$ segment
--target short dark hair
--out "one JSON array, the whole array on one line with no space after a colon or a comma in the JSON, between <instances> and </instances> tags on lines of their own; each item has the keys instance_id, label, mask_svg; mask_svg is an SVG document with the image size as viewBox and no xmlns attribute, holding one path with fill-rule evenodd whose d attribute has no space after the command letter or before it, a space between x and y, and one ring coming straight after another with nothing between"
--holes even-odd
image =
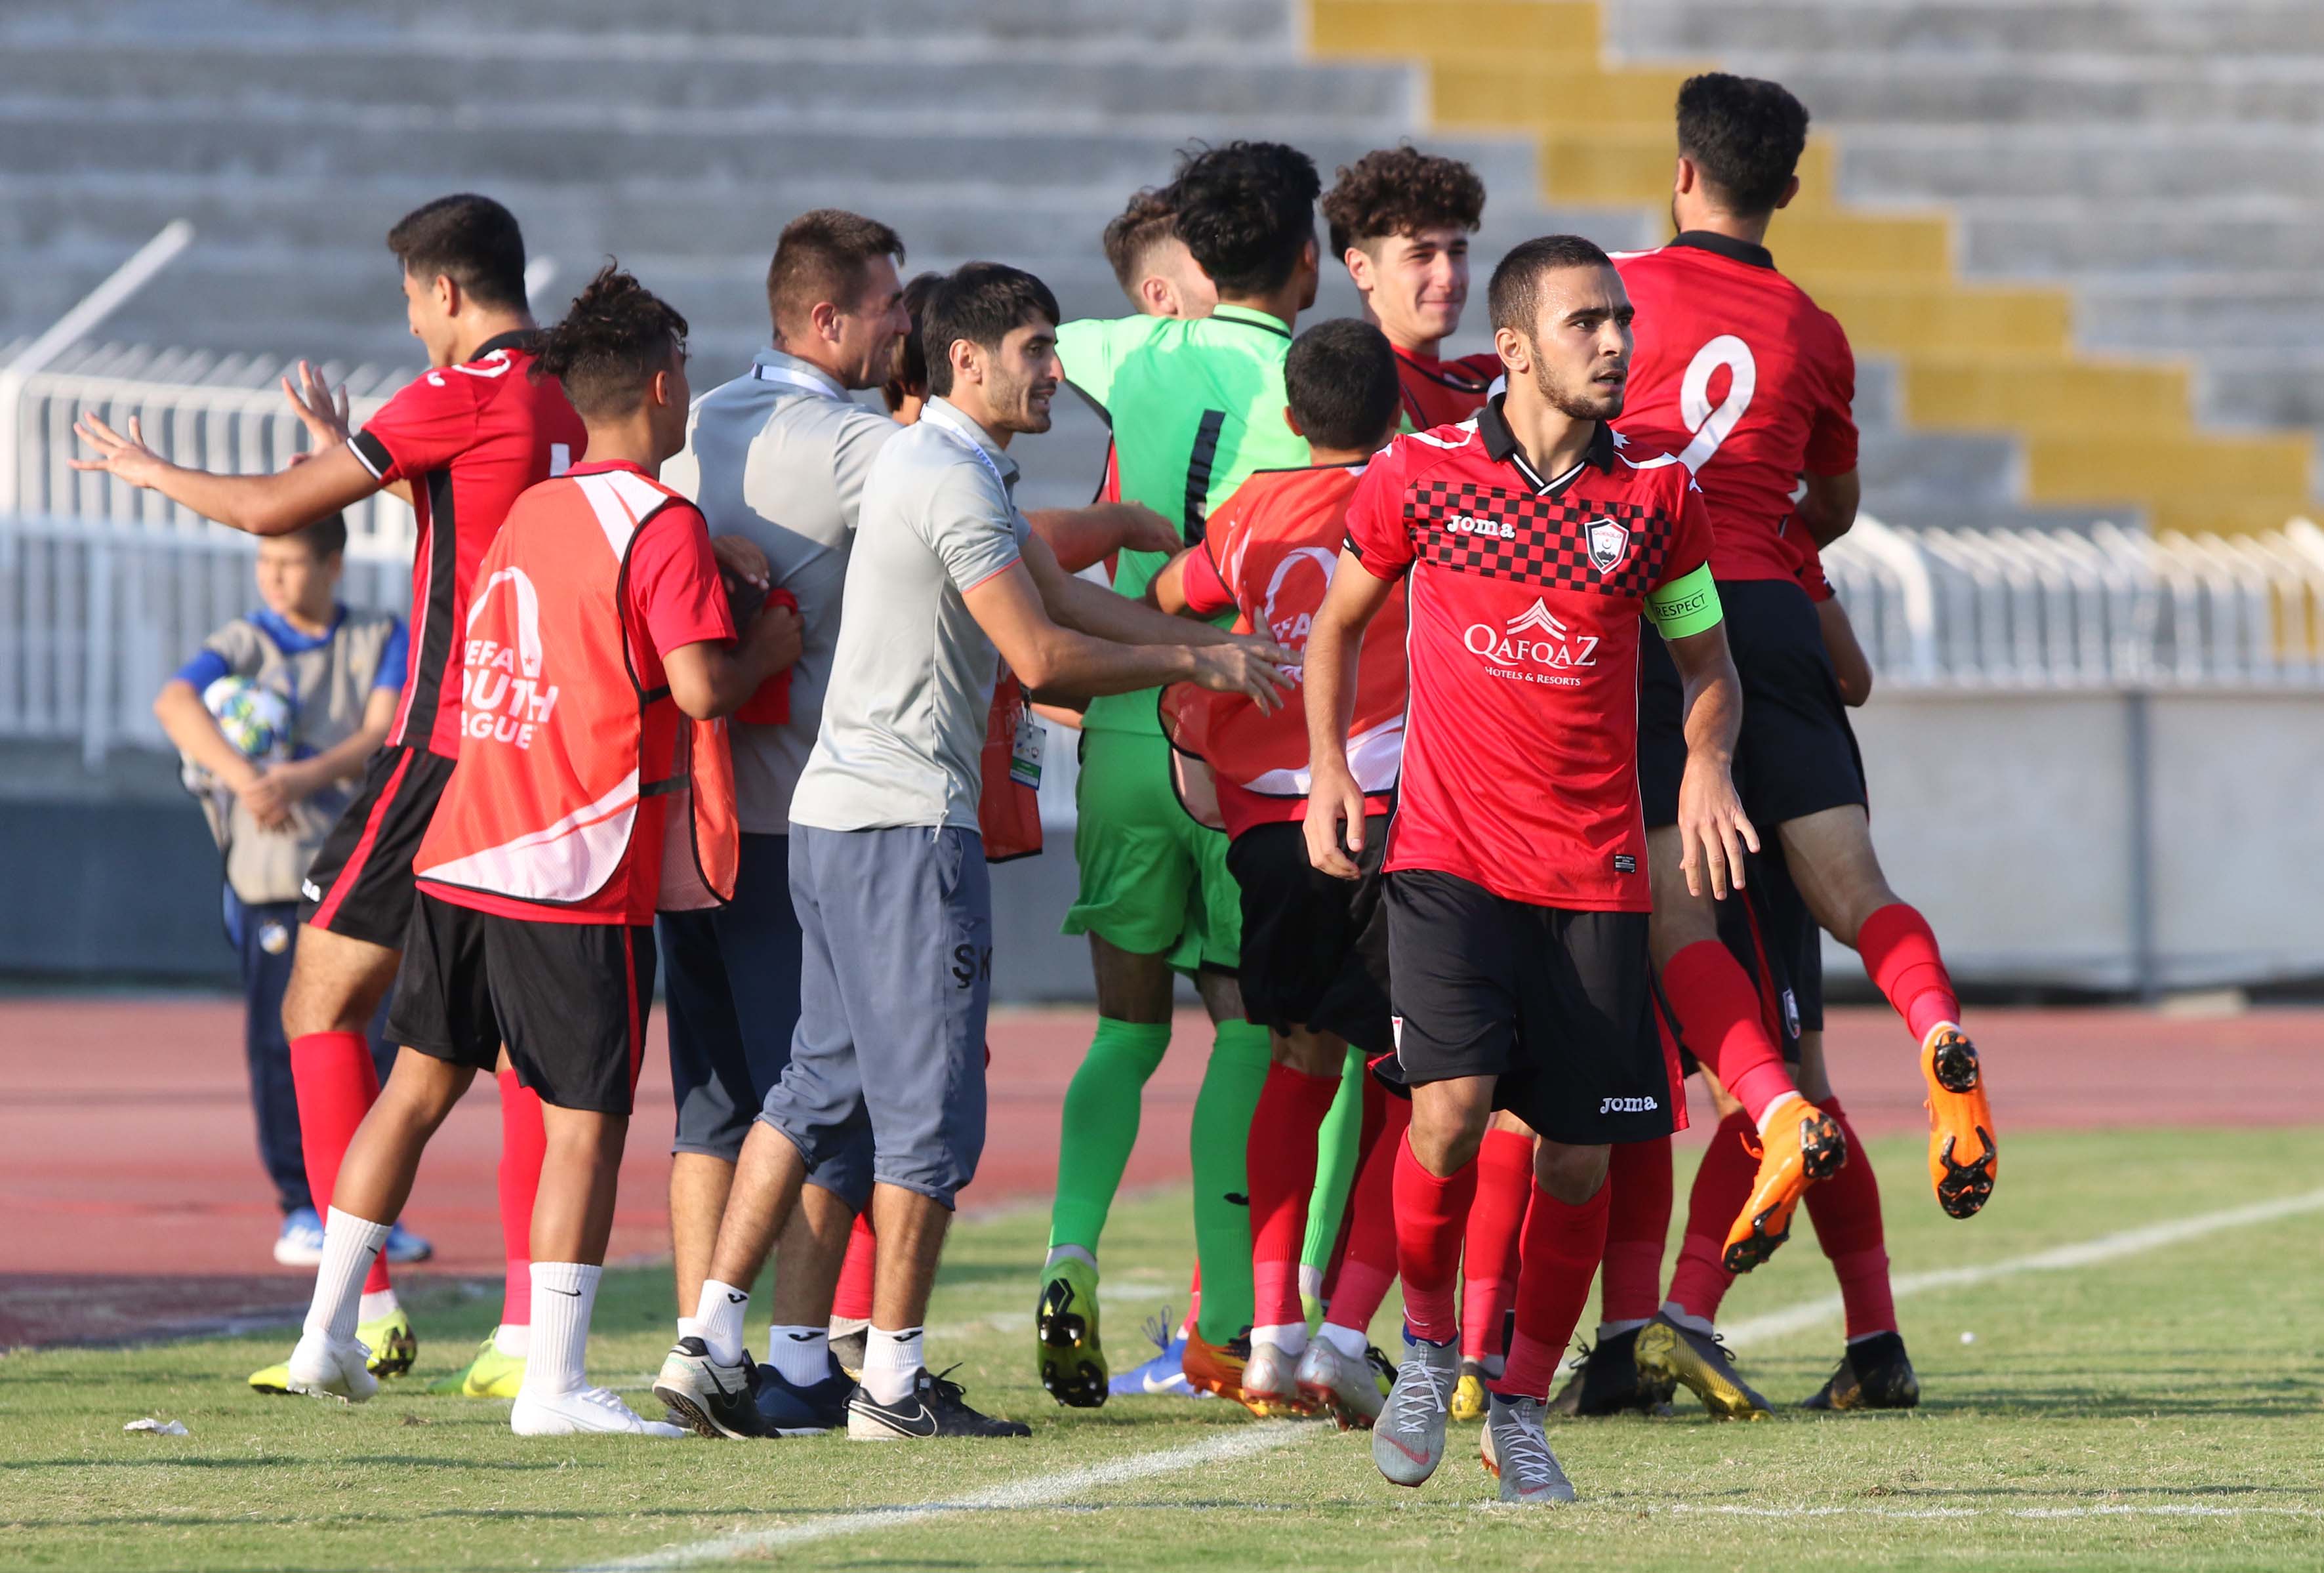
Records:
<instances>
[{"instance_id":1,"label":"short dark hair","mask_svg":"<svg viewBox=\"0 0 2324 1573\"><path fill-rule=\"evenodd\" d=\"M1002 263L973 261L940 279L932 289L921 314L921 330L929 392L936 397L950 393L953 379L950 354L954 343L964 340L989 350L996 349L1011 331L1038 317L1055 327L1062 318L1054 293L1034 274Z\"/></svg>"},{"instance_id":2,"label":"short dark hair","mask_svg":"<svg viewBox=\"0 0 2324 1573\"><path fill-rule=\"evenodd\" d=\"M1288 352L1284 371L1290 409L1312 446L1340 450L1371 450L1390 434L1397 419L1402 397L1395 354L1381 330L1358 318L1334 318L1314 325L1299 335Z\"/></svg>"},{"instance_id":3,"label":"short dark hair","mask_svg":"<svg viewBox=\"0 0 2324 1573\"><path fill-rule=\"evenodd\" d=\"M1804 146L1810 119L1808 111L1792 93L1775 82L1714 72L1694 76L1682 84L1676 104L1679 152L1692 161L1723 207L1739 216L1755 217L1773 211L1795 171Z\"/></svg>"},{"instance_id":4,"label":"short dark hair","mask_svg":"<svg viewBox=\"0 0 2324 1573\"><path fill-rule=\"evenodd\" d=\"M1315 239L1314 206L1322 188L1314 161L1305 153L1283 143L1239 141L1184 155L1176 179L1165 194L1176 214L1176 228L1197 262L1222 293L1234 296L1261 295L1282 286L1297 268L1305 247Z\"/></svg>"},{"instance_id":5,"label":"short dark hair","mask_svg":"<svg viewBox=\"0 0 2324 1573\"><path fill-rule=\"evenodd\" d=\"M1525 241L1507 253L1495 269L1488 287L1489 323L1495 330L1508 327L1531 338L1539 309L1539 281L1544 274L1565 269L1587 267L1609 268L1613 264L1602 248L1583 236L1554 234Z\"/></svg>"},{"instance_id":6,"label":"short dark hair","mask_svg":"<svg viewBox=\"0 0 2324 1573\"><path fill-rule=\"evenodd\" d=\"M1350 247L1446 225L1473 233L1480 225L1486 198L1484 184L1475 170L1463 161L1425 153L1406 143L1389 149L1376 150L1338 170L1335 184L1321 201L1334 256L1343 255Z\"/></svg>"},{"instance_id":7,"label":"short dark hair","mask_svg":"<svg viewBox=\"0 0 2324 1573\"><path fill-rule=\"evenodd\" d=\"M1157 243L1176 235L1176 210L1164 193L1149 187L1133 194L1122 212L1106 224L1102 239L1102 248L1120 288L1127 293L1134 289L1144 259Z\"/></svg>"},{"instance_id":8,"label":"short dark hair","mask_svg":"<svg viewBox=\"0 0 2324 1573\"><path fill-rule=\"evenodd\" d=\"M484 305L521 311L529 306L525 283L526 255L521 230L513 215L496 200L475 194L456 194L431 200L404 216L387 233L386 244L410 277L429 283L438 276L450 277L462 291Z\"/></svg>"},{"instance_id":9,"label":"short dark hair","mask_svg":"<svg viewBox=\"0 0 2324 1573\"><path fill-rule=\"evenodd\" d=\"M567 316L542 336L532 375L558 378L575 410L586 419L620 415L638 406L652 376L686 355L687 318L610 260L574 299Z\"/></svg>"},{"instance_id":10,"label":"short dark hair","mask_svg":"<svg viewBox=\"0 0 2324 1573\"><path fill-rule=\"evenodd\" d=\"M899 411L907 397L926 392L930 380L922 325L927 300L945 275L931 271L917 275L904 286L903 301L911 326L898 345L894 371L881 389L883 400L891 414Z\"/></svg>"},{"instance_id":11,"label":"short dark hair","mask_svg":"<svg viewBox=\"0 0 2324 1573\"><path fill-rule=\"evenodd\" d=\"M316 561L320 562L344 553L349 537L344 513L336 511L289 534L288 538L299 540L306 546Z\"/></svg>"},{"instance_id":12,"label":"short dark hair","mask_svg":"<svg viewBox=\"0 0 2324 1573\"><path fill-rule=\"evenodd\" d=\"M766 279L771 320L779 335L802 323L816 303L827 302L851 308L864 291L869 263L881 257L891 257L900 268L907 255L902 239L890 225L845 210L823 207L795 217L781 232Z\"/></svg>"}]
</instances>

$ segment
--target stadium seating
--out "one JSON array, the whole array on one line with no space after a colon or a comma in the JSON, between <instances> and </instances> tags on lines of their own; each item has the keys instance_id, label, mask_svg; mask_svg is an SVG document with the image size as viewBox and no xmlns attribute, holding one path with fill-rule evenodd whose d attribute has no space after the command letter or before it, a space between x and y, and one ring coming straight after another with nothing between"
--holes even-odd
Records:
<instances>
[{"instance_id":1,"label":"stadium seating","mask_svg":"<svg viewBox=\"0 0 2324 1573\"><path fill-rule=\"evenodd\" d=\"M990 0L971 7L932 0L693 0L645 13L605 0L516 0L484 11L443 0L134 0L98 8L22 0L0 22L0 340L41 328L170 216L193 217L201 241L105 331L147 343L410 364L379 233L405 204L468 186L508 199L558 272L549 310L604 256L616 253L692 317L701 372L733 366L763 335L759 280L776 225L803 206L842 201L889 217L911 239L915 267L999 254L1041 271L1074 313L1117 307L1093 237L1130 187L1167 177L1171 150L1192 138L1281 135L1333 166L1365 147L1408 135L1478 161L1494 192L1481 252L1554 226L1633 246L1664 233L1672 96L1685 73L1711 62L1789 81L1818 114L1803 199L1776 233L1778 256L1846 321L1860 350L1868 496L1901 524L2070 523L2102 516L2191 528L2275 527L2310 502L2311 428L2324 425L2324 289L2302 265L2324 235L2315 163L2324 21L2292 0L2216 0L2195 12L2173 0L2015 5L1976 0ZM1087 486L1095 422L1076 409L1028 456L1034 501L1074 501ZM1322 308L1353 307L1337 279Z\"/></svg>"}]
</instances>

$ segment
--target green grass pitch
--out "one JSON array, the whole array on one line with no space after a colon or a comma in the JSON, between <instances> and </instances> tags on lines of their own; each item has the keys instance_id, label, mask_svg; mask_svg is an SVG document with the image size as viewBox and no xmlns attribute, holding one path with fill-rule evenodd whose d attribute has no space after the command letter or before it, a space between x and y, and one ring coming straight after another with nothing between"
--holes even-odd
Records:
<instances>
[{"instance_id":1,"label":"green grass pitch","mask_svg":"<svg viewBox=\"0 0 2324 1573\"><path fill-rule=\"evenodd\" d=\"M2323 1210L2143 1253L1908 1295L1899 1308L1926 1395L1917 1413L1718 1425L1699 1416L1554 1424L1551 1439L1584 1499L1562 1512L1489 1510L1489 1485L1463 1435L1427 1488L1403 1492L1377 1477L1363 1439L1309 1424L1259 1434L1240 1410L1216 1401L1120 1400L1093 1413L1057 1410L1032 1382L1028 1321L1045 1219L1028 1211L969 1224L954 1237L928 1339L982 1406L1034 1422L1030 1442L872 1446L834 1438L752 1444L512 1438L503 1404L425 1397L419 1383L465 1358L494 1311L493 1301L437 1289L418 1300L421 1366L365 1407L253 1396L242 1379L288 1348L281 1335L110 1350L17 1352L0 1359L0 1567L163 1569L567 1568L676 1552L725 1535L759 1535L742 1564L894 1569L1624 1568L2265 1568L2324 1565ZM1876 1143L1898 1274L2002 1261L2159 1221L2300 1193L2320 1182L2313 1130L2042 1135L2006 1140L2002 1188L1982 1219L1947 1220L1928 1194L1920 1143ZM1120 1206L1107 1244L1106 1334L1118 1365L1140 1359L1139 1320L1185 1293L1187 1199L1173 1191ZM600 1302L591 1370L638 1403L669 1337L668 1274L659 1268L614 1272ZM1747 1347L1744 1371L1775 1401L1794 1403L1821 1383L1840 1344L1837 1321ZM1731 1325L1830 1292L1832 1282L1804 1221L1792 1245L1729 1298ZM124 1423L148 1415L184 1421L186 1439L124 1434ZM1208 1461L1167 1469L1141 1459L1193 1448ZM909 1515L876 1510L966 1502L982 1506ZM1374 1330L1391 1343L1394 1304Z\"/></svg>"}]
</instances>

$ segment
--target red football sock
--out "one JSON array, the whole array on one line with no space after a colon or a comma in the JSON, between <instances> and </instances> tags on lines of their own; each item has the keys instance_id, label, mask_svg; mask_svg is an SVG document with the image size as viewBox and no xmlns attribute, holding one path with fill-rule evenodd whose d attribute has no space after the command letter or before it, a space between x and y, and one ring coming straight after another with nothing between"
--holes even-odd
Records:
<instances>
[{"instance_id":1,"label":"red football sock","mask_svg":"<svg viewBox=\"0 0 2324 1573\"><path fill-rule=\"evenodd\" d=\"M1383 1095L1381 1128L1361 1165L1349 1201L1351 1222L1345 1256L1329 1303L1328 1319L1333 1325L1362 1330L1369 1328L1397 1276L1397 1238L1394 1183L1409 1125L1411 1105L1407 1099Z\"/></svg>"},{"instance_id":2,"label":"red football sock","mask_svg":"<svg viewBox=\"0 0 2324 1573\"><path fill-rule=\"evenodd\" d=\"M1877 1184L1869 1158L1836 1096L1820 1105L1839 1124L1848 1142L1849 1161L1834 1177L1807 1191L1806 1208L1821 1245L1839 1280L1846 1313L1846 1336L1851 1339L1897 1329Z\"/></svg>"},{"instance_id":3,"label":"red football sock","mask_svg":"<svg viewBox=\"0 0 2324 1573\"><path fill-rule=\"evenodd\" d=\"M1362 1102L1360 1124L1357 1174L1360 1178L1376 1148L1386 1122L1385 1105L1390 1100L1377 1079L1368 1074L1362 1080ZM1339 1232L1325 1266L1321 1292L1327 1310L1337 1292L1340 1274L1347 1256L1356 1219L1355 1185L1351 1183L1349 1201L1343 1208Z\"/></svg>"},{"instance_id":4,"label":"red football sock","mask_svg":"<svg viewBox=\"0 0 2324 1573\"><path fill-rule=\"evenodd\" d=\"M857 1216L852 1228L849 1243L833 1300L831 1316L834 1320L868 1322L872 1316L876 1256L876 1238L867 1212Z\"/></svg>"},{"instance_id":5,"label":"red football sock","mask_svg":"<svg viewBox=\"0 0 2324 1573\"><path fill-rule=\"evenodd\" d=\"M1763 1021L1758 996L1746 972L1722 943L1706 939L1683 948L1662 968L1663 989L1679 1019L1684 1042L1757 1121L1777 1096L1794 1090L1793 1081Z\"/></svg>"},{"instance_id":6,"label":"red football sock","mask_svg":"<svg viewBox=\"0 0 2324 1573\"><path fill-rule=\"evenodd\" d=\"M503 1325L530 1326L531 1300L530 1230L545 1152L545 1132L540 1096L521 1084L513 1068L496 1072L501 1104L502 1153L497 1173L499 1206L505 1259L504 1302L501 1320Z\"/></svg>"},{"instance_id":7,"label":"red football sock","mask_svg":"<svg viewBox=\"0 0 2324 1573\"><path fill-rule=\"evenodd\" d=\"M1504 1313L1516 1292L1520 1238L1533 1187L1534 1144L1529 1137L1500 1129L1488 1129L1477 1159L1478 1182L1464 1231L1462 1300L1462 1354L1465 1360L1481 1361L1504 1356Z\"/></svg>"},{"instance_id":8,"label":"red football sock","mask_svg":"<svg viewBox=\"0 0 2324 1573\"><path fill-rule=\"evenodd\" d=\"M1609 1323L1649 1320L1659 1307L1660 1271L1674 1201L1674 1173L1670 1138L1620 1144L1612 1146L1606 1188L1609 1193L1605 1244L1600 1277L1601 1320Z\"/></svg>"},{"instance_id":9,"label":"red football sock","mask_svg":"<svg viewBox=\"0 0 2324 1573\"><path fill-rule=\"evenodd\" d=\"M1756 1124L1747 1113L1739 1111L1728 1117L1715 1131L1693 1182L1684 1238L1667 1298L1689 1314L1713 1320L1733 1277L1722 1265L1725 1237L1750 1195L1758 1164L1743 1143L1743 1136L1756 1134Z\"/></svg>"},{"instance_id":10,"label":"red football sock","mask_svg":"<svg viewBox=\"0 0 2324 1573\"><path fill-rule=\"evenodd\" d=\"M381 1089L367 1038L358 1032L325 1032L297 1036L290 1042L290 1063L300 1127L303 1161L314 1205L327 1215L339 1168L354 1136ZM379 1292L392 1286L383 1250L374 1256L363 1292Z\"/></svg>"},{"instance_id":11,"label":"red football sock","mask_svg":"<svg viewBox=\"0 0 2324 1573\"><path fill-rule=\"evenodd\" d=\"M1271 1064L1265 1080L1247 1141L1247 1168L1253 1255L1254 1324L1262 1327L1305 1324L1298 1279L1309 1197L1316 1182L1318 1133L1343 1080L1338 1072L1318 1077L1282 1064Z\"/></svg>"},{"instance_id":12,"label":"red football sock","mask_svg":"<svg viewBox=\"0 0 2324 1573\"><path fill-rule=\"evenodd\" d=\"M1959 1002L1932 929L1915 908L1900 901L1880 908L1864 921L1856 945L1870 976L1905 1022L1918 1044L1939 1023L1960 1021Z\"/></svg>"},{"instance_id":13,"label":"red football sock","mask_svg":"<svg viewBox=\"0 0 2324 1573\"><path fill-rule=\"evenodd\" d=\"M1585 1307L1606 1239L1609 1198L1603 1183L1589 1200L1576 1207L1558 1200L1536 1184L1533 1188L1522 1234L1522 1265L1516 1301L1516 1323L1504 1373L1489 1385L1502 1396L1547 1399L1554 1375Z\"/></svg>"},{"instance_id":14,"label":"red football sock","mask_svg":"<svg viewBox=\"0 0 2324 1573\"><path fill-rule=\"evenodd\" d=\"M1408 1134L1398 1145L1393 1187L1397 1268L1403 1282L1407 1327L1415 1337L1444 1345L1457 1338L1460 1330L1454 1293L1462 1242L1462 1226L1474 1199L1478 1181L1477 1164L1471 1160L1450 1176L1440 1178L1429 1173L1413 1154Z\"/></svg>"},{"instance_id":15,"label":"red football sock","mask_svg":"<svg viewBox=\"0 0 2324 1573\"><path fill-rule=\"evenodd\" d=\"M1187 1311L1179 1329L1182 1333L1192 1332L1198 1324L1201 1296L1201 1270L1198 1257L1191 1273Z\"/></svg>"}]
</instances>

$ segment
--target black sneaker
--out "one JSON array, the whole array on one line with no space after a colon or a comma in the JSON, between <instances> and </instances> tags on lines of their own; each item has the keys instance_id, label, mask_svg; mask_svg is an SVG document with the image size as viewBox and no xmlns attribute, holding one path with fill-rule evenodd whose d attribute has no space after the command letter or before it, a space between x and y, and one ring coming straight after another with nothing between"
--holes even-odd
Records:
<instances>
[{"instance_id":1,"label":"black sneaker","mask_svg":"<svg viewBox=\"0 0 2324 1573\"><path fill-rule=\"evenodd\" d=\"M704 1437L746 1439L766 1436L752 1395L759 1370L746 1348L741 1355L739 1364L726 1366L713 1360L702 1338L687 1336L671 1348L653 1385L653 1391L677 1420Z\"/></svg>"},{"instance_id":2,"label":"black sneaker","mask_svg":"<svg viewBox=\"0 0 2324 1573\"><path fill-rule=\"evenodd\" d=\"M771 1366L760 1365L753 1367L752 1394L764 1435L778 1437L817 1435L845 1426L855 1384L834 1357L824 1379L810 1385L795 1384Z\"/></svg>"},{"instance_id":3,"label":"black sneaker","mask_svg":"<svg viewBox=\"0 0 2324 1573\"><path fill-rule=\"evenodd\" d=\"M1835 1371L1818 1393L1800 1404L1804 1410L1838 1412L1885 1409L1908 1409L1917 1406L1920 1394L1917 1380L1899 1334L1887 1331L1846 1346Z\"/></svg>"},{"instance_id":4,"label":"black sneaker","mask_svg":"<svg viewBox=\"0 0 2324 1573\"><path fill-rule=\"evenodd\" d=\"M1648 1376L1638 1369L1635 1351L1640 1329L1635 1328L1604 1338L1594 1347L1584 1345L1581 1355L1571 1366L1574 1374L1547 1406L1550 1414L1578 1418L1600 1417L1629 1412L1654 1414L1666 1411L1676 1384L1670 1380Z\"/></svg>"},{"instance_id":5,"label":"black sneaker","mask_svg":"<svg viewBox=\"0 0 2324 1573\"><path fill-rule=\"evenodd\" d=\"M912 1393L898 1404L881 1404L859 1385L847 1407L847 1435L853 1440L891 1440L940 1437L1029 1438L1031 1429L1023 1423L986 1416L965 1404L964 1387L946 1379L948 1375L933 1375L923 1368L916 1374Z\"/></svg>"}]
</instances>

